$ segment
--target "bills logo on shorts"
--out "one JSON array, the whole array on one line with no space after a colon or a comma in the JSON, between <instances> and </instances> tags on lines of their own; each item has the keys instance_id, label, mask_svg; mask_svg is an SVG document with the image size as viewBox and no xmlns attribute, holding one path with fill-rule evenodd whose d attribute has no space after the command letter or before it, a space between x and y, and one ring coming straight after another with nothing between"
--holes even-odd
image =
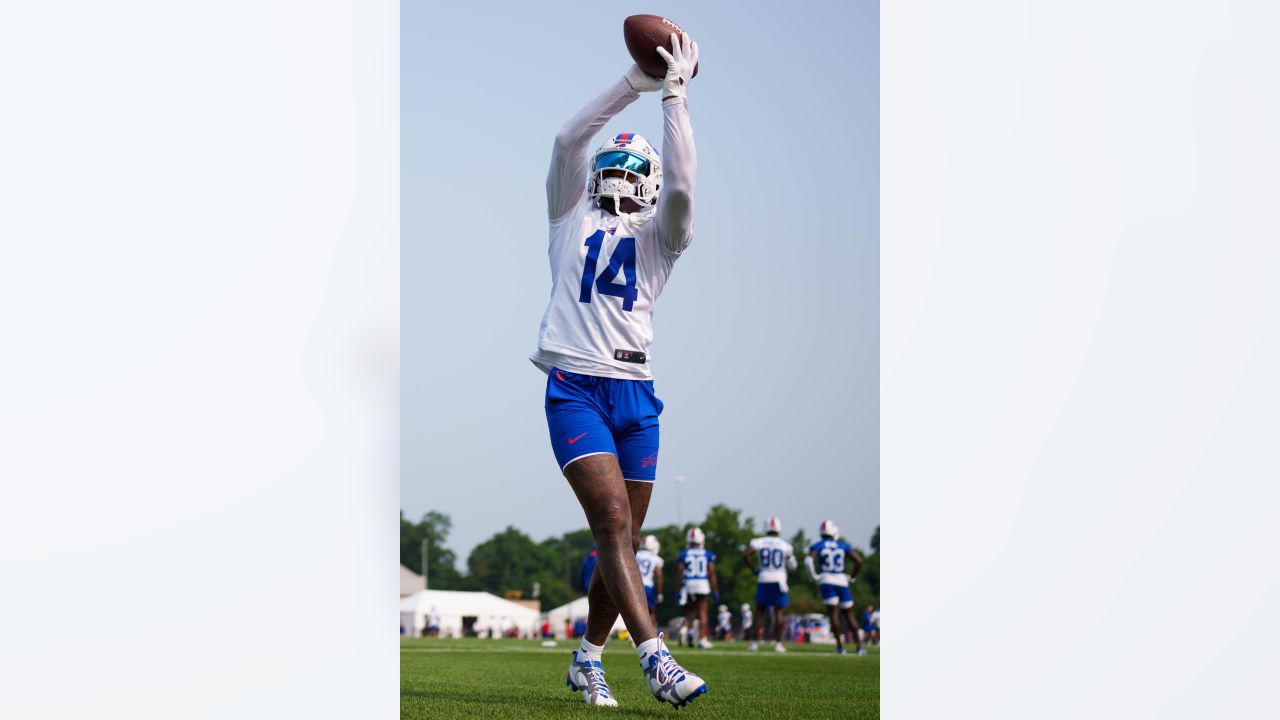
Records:
<instances>
[{"instance_id":1,"label":"bills logo on shorts","mask_svg":"<svg viewBox=\"0 0 1280 720\"><path fill-rule=\"evenodd\" d=\"M641 468L650 467L656 467L658 453L656 452L646 457L642 458L641 463Z\"/></svg>"}]
</instances>

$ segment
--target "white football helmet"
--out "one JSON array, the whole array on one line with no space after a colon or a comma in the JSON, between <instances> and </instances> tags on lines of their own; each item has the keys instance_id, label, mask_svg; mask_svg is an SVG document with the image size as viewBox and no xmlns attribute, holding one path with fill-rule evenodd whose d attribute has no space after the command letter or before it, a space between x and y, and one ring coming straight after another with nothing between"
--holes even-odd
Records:
<instances>
[{"instance_id":1,"label":"white football helmet","mask_svg":"<svg viewBox=\"0 0 1280 720\"><path fill-rule=\"evenodd\" d=\"M696 527L690 529L687 535L687 540L690 545L702 545L705 541L705 534L700 528Z\"/></svg>"},{"instance_id":2,"label":"white football helmet","mask_svg":"<svg viewBox=\"0 0 1280 720\"><path fill-rule=\"evenodd\" d=\"M655 535L646 535L642 541L642 548L647 550L655 554L659 554L660 544Z\"/></svg>"},{"instance_id":3,"label":"white football helmet","mask_svg":"<svg viewBox=\"0 0 1280 720\"><path fill-rule=\"evenodd\" d=\"M766 533L780 533L782 530L782 525L780 519L776 517L770 517L766 523Z\"/></svg>"},{"instance_id":4,"label":"white football helmet","mask_svg":"<svg viewBox=\"0 0 1280 720\"><path fill-rule=\"evenodd\" d=\"M820 535L834 538L839 536L839 530L835 522L829 519L823 521L820 527Z\"/></svg>"},{"instance_id":5,"label":"white football helmet","mask_svg":"<svg viewBox=\"0 0 1280 720\"><path fill-rule=\"evenodd\" d=\"M630 198L643 208L648 209L656 204L662 181L662 161L657 152L647 140L637 133L620 133L607 140L592 156L587 187L588 195L599 204L601 198L613 198L615 212L622 214L621 199ZM611 170L623 170L623 177L605 177L605 172Z\"/></svg>"}]
</instances>

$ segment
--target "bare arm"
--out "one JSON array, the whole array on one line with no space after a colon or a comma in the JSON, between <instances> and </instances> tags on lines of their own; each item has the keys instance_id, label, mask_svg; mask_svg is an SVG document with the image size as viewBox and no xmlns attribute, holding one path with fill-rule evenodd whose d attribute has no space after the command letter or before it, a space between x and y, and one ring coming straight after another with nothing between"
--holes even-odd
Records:
<instances>
[{"instance_id":1,"label":"bare arm","mask_svg":"<svg viewBox=\"0 0 1280 720\"><path fill-rule=\"evenodd\" d=\"M756 549L749 546L744 552L744 557L747 567L754 573L758 573L752 562L752 558L756 553Z\"/></svg>"},{"instance_id":2,"label":"bare arm","mask_svg":"<svg viewBox=\"0 0 1280 720\"><path fill-rule=\"evenodd\" d=\"M718 584L715 569L715 562L710 562L708 568L708 577L710 581L710 585L713 593L718 594Z\"/></svg>"},{"instance_id":3,"label":"bare arm","mask_svg":"<svg viewBox=\"0 0 1280 720\"><path fill-rule=\"evenodd\" d=\"M546 183L549 219L556 220L567 214L585 193L587 152L590 141L606 122L639 97L639 93L627 79L623 78L596 97L576 114L559 130L554 141L551 161Z\"/></svg>"},{"instance_id":4,"label":"bare arm","mask_svg":"<svg viewBox=\"0 0 1280 720\"><path fill-rule=\"evenodd\" d=\"M860 570L864 563L864 558L856 551L851 550L847 554L852 562L853 570L850 574L855 577L859 574Z\"/></svg>"}]
</instances>

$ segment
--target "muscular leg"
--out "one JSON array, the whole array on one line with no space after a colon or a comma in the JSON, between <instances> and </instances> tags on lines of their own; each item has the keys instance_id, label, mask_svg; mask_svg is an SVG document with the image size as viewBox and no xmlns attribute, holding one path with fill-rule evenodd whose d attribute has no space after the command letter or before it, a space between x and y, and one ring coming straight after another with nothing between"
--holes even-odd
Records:
<instances>
[{"instance_id":1,"label":"muscular leg","mask_svg":"<svg viewBox=\"0 0 1280 720\"><path fill-rule=\"evenodd\" d=\"M616 617L620 614L635 643L640 644L656 636L635 558L641 524L632 520L638 510L642 523L652 486L648 483L628 483L623 478L616 457L608 453L583 457L569 464L563 471L584 511L596 542L599 559L588 593L589 601L587 640L599 646L605 642ZM643 507L632 507L633 495L638 502Z\"/></svg>"},{"instance_id":2,"label":"muscular leg","mask_svg":"<svg viewBox=\"0 0 1280 720\"><path fill-rule=\"evenodd\" d=\"M586 637L592 644L603 645L619 614L619 610L615 605L602 579L597 565L597 570L593 575L588 591L589 605ZM631 515L631 559L639 546L640 534L650 500L653 484L645 482L624 481ZM656 609L646 609L650 620L656 629ZM601 455L583 458L583 461L598 457L613 457ZM641 604L647 607L647 598ZM572 463L566 471L573 467Z\"/></svg>"},{"instance_id":3,"label":"muscular leg","mask_svg":"<svg viewBox=\"0 0 1280 720\"><path fill-rule=\"evenodd\" d=\"M853 608L845 608L843 612L850 628L850 632L852 636L857 649L862 649L863 644L859 632L859 627L855 621Z\"/></svg>"},{"instance_id":4,"label":"muscular leg","mask_svg":"<svg viewBox=\"0 0 1280 720\"><path fill-rule=\"evenodd\" d=\"M759 620L757 628L755 628L755 636L758 641L765 639L766 629L770 620L771 614L771 610L769 606L761 605L757 605L757 616Z\"/></svg>"},{"instance_id":5,"label":"muscular leg","mask_svg":"<svg viewBox=\"0 0 1280 720\"><path fill-rule=\"evenodd\" d=\"M773 607L774 625L774 632L775 642L780 643L782 639L782 631L783 611L781 607Z\"/></svg>"},{"instance_id":6,"label":"muscular leg","mask_svg":"<svg viewBox=\"0 0 1280 720\"><path fill-rule=\"evenodd\" d=\"M840 628L840 610L838 605L829 605L829 614L831 630L835 637L838 649L844 647L843 637L843 633Z\"/></svg>"},{"instance_id":7,"label":"muscular leg","mask_svg":"<svg viewBox=\"0 0 1280 720\"><path fill-rule=\"evenodd\" d=\"M699 637L706 640L710 635L707 623L707 616L709 601L708 597L698 601L698 610L700 626L700 630Z\"/></svg>"}]
</instances>

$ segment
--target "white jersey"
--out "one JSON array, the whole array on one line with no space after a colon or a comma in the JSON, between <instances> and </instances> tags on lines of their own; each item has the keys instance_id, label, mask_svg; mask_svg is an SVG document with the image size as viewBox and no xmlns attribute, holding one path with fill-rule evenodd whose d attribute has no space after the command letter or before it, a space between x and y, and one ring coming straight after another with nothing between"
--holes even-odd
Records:
<instances>
[{"instance_id":1,"label":"white jersey","mask_svg":"<svg viewBox=\"0 0 1280 720\"><path fill-rule=\"evenodd\" d=\"M731 613L727 609L718 612L717 619L717 629L731 630Z\"/></svg>"},{"instance_id":2,"label":"white jersey","mask_svg":"<svg viewBox=\"0 0 1280 720\"><path fill-rule=\"evenodd\" d=\"M753 615L751 609L746 609L741 612L742 622L742 627L745 629L751 626L753 621Z\"/></svg>"},{"instance_id":3,"label":"white jersey","mask_svg":"<svg viewBox=\"0 0 1280 720\"><path fill-rule=\"evenodd\" d=\"M653 338L652 321L654 308L677 259L692 240L692 196L696 158L686 104L680 97L664 101L663 186L649 221L635 228L629 220L600 209L586 193L588 143L607 121L640 96L623 80L594 100L563 127L557 137L548 178L549 254L552 283L550 298L540 326L538 349L529 359L545 373L554 367L584 374L625 379L650 380L649 347Z\"/></svg>"},{"instance_id":4,"label":"white jersey","mask_svg":"<svg viewBox=\"0 0 1280 720\"><path fill-rule=\"evenodd\" d=\"M636 554L637 562L644 587L654 587L654 574L661 571L664 565L663 559L658 555L646 549L640 549Z\"/></svg>"},{"instance_id":5,"label":"white jersey","mask_svg":"<svg viewBox=\"0 0 1280 720\"><path fill-rule=\"evenodd\" d=\"M797 565L793 547L790 543L776 536L764 536L755 538L750 541L749 547L755 550L758 569L758 583L779 583L782 592L788 592L787 569L795 569Z\"/></svg>"}]
</instances>

